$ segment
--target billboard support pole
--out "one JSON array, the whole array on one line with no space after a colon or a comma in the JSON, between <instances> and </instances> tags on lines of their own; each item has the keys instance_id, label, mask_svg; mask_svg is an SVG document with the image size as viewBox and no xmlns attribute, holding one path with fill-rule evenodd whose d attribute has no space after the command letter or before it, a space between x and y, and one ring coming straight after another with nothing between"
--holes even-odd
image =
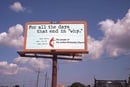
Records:
<instances>
[{"instance_id":1,"label":"billboard support pole","mask_svg":"<svg viewBox=\"0 0 130 87\"><path fill-rule=\"evenodd\" d=\"M52 68L52 87L57 87L57 55L55 54L53 54L52 63L53 61Z\"/></svg>"}]
</instances>

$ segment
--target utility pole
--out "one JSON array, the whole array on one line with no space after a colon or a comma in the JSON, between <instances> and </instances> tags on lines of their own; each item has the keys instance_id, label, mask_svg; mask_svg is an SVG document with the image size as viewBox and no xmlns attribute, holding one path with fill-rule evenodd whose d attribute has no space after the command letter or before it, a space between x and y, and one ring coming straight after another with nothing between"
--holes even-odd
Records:
<instances>
[{"instance_id":1,"label":"utility pole","mask_svg":"<svg viewBox=\"0 0 130 87\"><path fill-rule=\"evenodd\" d=\"M39 80L40 68L37 72L37 80L36 87L38 87L39 83Z\"/></svg>"},{"instance_id":2,"label":"utility pole","mask_svg":"<svg viewBox=\"0 0 130 87\"><path fill-rule=\"evenodd\" d=\"M48 87L48 79L49 79L46 71L45 78L45 82L44 87Z\"/></svg>"}]
</instances>

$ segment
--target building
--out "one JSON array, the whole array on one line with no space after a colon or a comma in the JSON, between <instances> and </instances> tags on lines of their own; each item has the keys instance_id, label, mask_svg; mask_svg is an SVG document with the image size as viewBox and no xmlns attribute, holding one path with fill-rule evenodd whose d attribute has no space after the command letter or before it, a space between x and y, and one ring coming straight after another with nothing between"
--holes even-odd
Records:
<instances>
[{"instance_id":1,"label":"building","mask_svg":"<svg viewBox=\"0 0 130 87\"><path fill-rule=\"evenodd\" d=\"M128 83L127 85L127 80L97 80L95 79L94 87L127 87Z\"/></svg>"}]
</instances>

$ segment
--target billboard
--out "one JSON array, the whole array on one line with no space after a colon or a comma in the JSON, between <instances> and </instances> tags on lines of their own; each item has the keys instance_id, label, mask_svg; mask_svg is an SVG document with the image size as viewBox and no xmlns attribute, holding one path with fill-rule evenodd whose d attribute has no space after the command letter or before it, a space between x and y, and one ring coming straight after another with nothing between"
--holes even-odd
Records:
<instances>
[{"instance_id":1,"label":"billboard","mask_svg":"<svg viewBox=\"0 0 130 87\"><path fill-rule=\"evenodd\" d=\"M56 23L58 22L27 22L25 26L24 44L24 51L27 52L52 52L50 51L55 50L57 52L87 52L87 25L86 21L59 21L61 22Z\"/></svg>"}]
</instances>

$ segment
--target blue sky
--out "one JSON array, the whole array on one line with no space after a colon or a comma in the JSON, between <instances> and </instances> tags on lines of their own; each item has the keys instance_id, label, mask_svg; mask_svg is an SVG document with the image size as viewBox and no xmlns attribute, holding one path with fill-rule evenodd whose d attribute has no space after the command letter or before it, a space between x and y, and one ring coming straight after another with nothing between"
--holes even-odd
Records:
<instances>
[{"instance_id":1,"label":"blue sky","mask_svg":"<svg viewBox=\"0 0 130 87\"><path fill-rule=\"evenodd\" d=\"M37 74L36 72L39 66L41 69L39 87L42 87L44 84L45 74L47 71L49 78L49 84L51 84L51 64L52 64L51 60L40 59L20 58L16 51L23 49L24 29L25 23L29 21L50 21L79 20L83 20L87 21L88 27L88 46L89 54L83 55L83 60L79 62L68 61L58 60L58 84L64 84L65 86L70 85L74 82L80 82L86 84L86 85L94 83L94 76L98 79L126 79L130 73L130 38L129 40L130 34L130 0L100 0L96 1L92 0L52 0L54 1L48 0L1 0L0 3L0 80L0 85L12 85L17 84L28 86L35 87L36 83L36 78Z\"/></svg>"}]
</instances>

